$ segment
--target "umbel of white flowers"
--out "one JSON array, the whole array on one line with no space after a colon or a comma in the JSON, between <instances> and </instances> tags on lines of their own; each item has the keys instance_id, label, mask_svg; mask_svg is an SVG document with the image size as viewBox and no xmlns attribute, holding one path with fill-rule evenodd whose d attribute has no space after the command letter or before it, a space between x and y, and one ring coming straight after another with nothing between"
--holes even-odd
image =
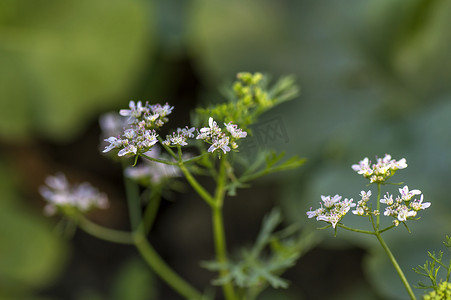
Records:
<instances>
[{"instance_id":1,"label":"umbel of white flowers","mask_svg":"<svg viewBox=\"0 0 451 300\"><path fill-rule=\"evenodd\" d=\"M167 104L163 105L158 104L150 105L147 101L144 106L141 101L136 102L130 100L129 109L122 109L119 114L124 117L128 117L127 126L124 130L122 136L111 136L104 140L109 143L102 152L106 153L114 149L119 149L118 156L131 156L149 151L158 141L158 135L156 131L166 123L174 107ZM236 141L247 136L247 133L230 122L225 124L226 130L221 129L211 116L209 119L209 127L205 127L200 129L196 138L202 140L210 145L208 152L213 152L217 150L221 150L225 153L238 148ZM164 146L188 146L188 138L194 138L196 128L187 126L184 128L178 128L173 133L168 135L164 141L161 141ZM110 124L113 119L109 118ZM109 126L113 128L118 126Z\"/></svg>"},{"instance_id":2,"label":"umbel of white flowers","mask_svg":"<svg viewBox=\"0 0 451 300\"><path fill-rule=\"evenodd\" d=\"M95 208L99 208L103 209L108 208L109 202L106 194L99 192L99 190L87 182L70 185L64 173L58 173L54 176L48 176L45 181L46 186L40 186L40 193L47 203L43 211L48 215L53 215L58 211L62 211L66 213L73 211L85 212Z\"/></svg>"},{"instance_id":3,"label":"umbel of white flowers","mask_svg":"<svg viewBox=\"0 0 451 300\"><path fill-rule=\"evenodd\" d=\"M367 216L372 215L376 216L381 213L377 210L371 210L367 204L372 194L370 190L368 191L361 191L360 195L361 199L355 204L352 199L346 199L342 200L342 196L336 194L334 197L321 195L322 202L319 208L312 211L312 207L307 213L308 218L315 218L319 221L324 221L331 224L334 229L350 209L351 207L355 207L352 213L359 216ZM431 202L423 202L424 197L421 191L417 189L409 190L407 185L399 189L400 196L395 197L388 193L379 202L387 205L383 214L386 216L394 218L393 223L397 227L400 222L404 222L408 220L414 220L420 210L430 207ZM378 158L376 163L372 165L368 158L364 159L357 164L352 165L352 169L370 180L370 183L380 183L386 180L393 175L399 169L403 169L407 167L406 161L403 157L399 162L393 159L387 153L383 159Z\"/></svg>"}]
</instances>

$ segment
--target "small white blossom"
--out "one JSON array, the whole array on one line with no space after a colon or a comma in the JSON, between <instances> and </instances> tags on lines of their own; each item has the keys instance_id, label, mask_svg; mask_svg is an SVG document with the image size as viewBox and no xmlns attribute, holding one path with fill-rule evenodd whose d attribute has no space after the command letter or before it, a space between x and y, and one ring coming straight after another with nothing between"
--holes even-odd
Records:
<instances>
[{"instance_id":1,"label":"small white blossom","mask_svg":"<svg viewBox=\"0 0 451 300\"><path fill-rule=\"evenodd\" d=\"M232 122L227 123L229 124L224 123L226 126L227 131L229 131L233 138L239 139L240 138L244 138L247 136L247 132L246 132L239 128L238 127L237 125L232 124Z\"/></svg>"},{"instance_id":2,"label":"small white blossom","mask_svg":"<svg viewBox=\"0 0 451 300\"><path fill-rule=\"evenodd\" d=\"M324 203L324 205L326 208L330 208L334 206L336 202L340 201L343 198L337 194L333 197L329 196L325 196L321 195L321 198Z\"/></svg>"},{"instance_id":3,"label":"small white blossom","mask_svg":"<svg viewBox=\"0 0 451 300\"><path fill-rule=\"evenodd\" d=\"M400 189L399 190L399 191L401 195L401 199L404 201L410 201L414 195L420 195L421 193L421 191L417 189L416 189L409 191L408 187L407 185Z\"/></svg>"},{"instance_id":4,"label":"small white blossom","mask_svg":"<svg viewBox=\"0 0 451 300\"><path fill-rule=\"evenodd\" d=\"M184 146L188 145L187 140L189 138L194 138L194 135L195 127L190 128L186 127L187 128L177 128L177 131L172 133L171 135L167 135L166 139L167 140L163 141L163 144L168 146L171 145L177 145Z\"/></svg>"},{"instance_id":5,"label":"small white blossom","mask_svg":"<svg viewBox=\"0 0 451 300\"><path fill-rule=\"evenodd\" d=\"M196 139L200 139L206 142L211 144L207 152L213 152L217 150L222 150L225 154L233 149L238 148L238 143L237 145L236 140L246 137L247 133L230 122L228 124L224 123L226 127L226 131L223 131L217 124L211 116L209 119L209 127L205 127L200 129Z\"/></svg>"},{"instance_id":6,"label":"small white blossom","mask_svg":"<svg viewBox=\"0 0 451 300\"><path fill-rule=\"evenodd\" d=\"M107 145L103 151L105 153L110 151L116 148L119 148L122 144L122 140L118 138L114 137L110 137L107 139L105 139L105 141L110 143L110 145Z\"/></svg>"},{"instance_id":7,"label":"small white blossom","mask_svg":"<svg viewBox=\"0 0 451 300\"><path fill-rule=\"evenodd\" d=\"M432 204L428 202L423 203L423 196L420 190L415 189L409 191L408 185L403 187L399 189L400 195L401 196L397 196L395 200L393 200L393 195L387 193L384 198L379 201L387 205L384 212L384 216L390 216L396 219L395 226L400 222L404 222L415 217L418 211L429 207ZM421 195L419 200L413 199L415 195Z\"/></svg>"},{"instance_id":8,"label":"small white blossom","mask_svg":"<svg viewBox=\"0 0 451 300\"><path fill-rule=\"evenodd\" d=\"M136 155L137 151L137 147L134 145L129 145L119 151L118 154L118 156L135 155Z\"/></svg>"},{"instance_id":9,"label":"small white blossom","mask_svg":"<svg viewBox=\"0 0 451 300\"><path fill-rule=\"evenodd\" d=\"M407 167L405 157L398 161L392 159L391 155L387 154L382 158L377 158L375 164L371 164L371 161L366 157L361 161L357 164L352 165L352 169L370 180L370 183L376 183L382 182L386 180L393 175L399 169L403 169Z\"/></svg>"},{"instance_id":10,"label":"small white blossom","mask_svg":"<svg viewBox=\"0 0 451 300\"><path fill-rule=\"evenodd\" d=\"M230 151L232 149L228 146L229 142L229 137L221 137L223 138L213 140L213 144L209 147L208 152L213 152L218 149L219 149L223 150L224 154Z\"/></svg>"},{"instance_id":11,"label":"small white blossom","mask_svg":"<svg viewBox=\"0 0 451 300\"><path fill-rule=\"evenodd\" d=\"M357 208L351 212L354 214L358 214L356 215L363 216L365 213L365 209L364 211L363 207L357 206L359 207L355 207Z\"/></svg>"},{"instance_id":12,"label":"small white blossom","mask_svg":"<svg viewBox=\"0 0 451 300\"><path fill-rule=\"evenodd\" d=\"M334 229L337 224L351 208L356 206L352 199L346 199L342 200L341 201L342 197L338 195L332 196L334 197L321 195L322 203L320 203L321 207L313 211L311 210L306 212L307 216L310 218L316 217L316 220L320 221L324 221L330 223Z\"/></svg>"},{"instance_id":13,"label":"small white blossom","mask_svg":"<svg viewBox=\"0 0 451 300\"><path fill-rule=\"evenodd\" d=\"M421 195L420 200L416 200L416 199L412 202L410 204L411 208L415 210L416 211L423 210L429 207L431 204L432 203L428 202L423 203L423 195Z\"/></svg>"},{"instance_id":14,"label":"small white blossom","mask_svg":"<svg viewBox=\"0 0 451 300\"><path fill-rule=\"evenodd\" d=\"M43 211L48 215L53 215L59 210L65 211L68 208L74 208L79 211L84 212L94 208L107 208L109 204L107 196L103 193L101 193L94 187L90 184L86 182L76 185L71 186L68 182L64 174L58 173L54 176L48 176L45 181L46 186L40 186L40 193L47 203Z\"/></svg>"},{"instance_id":15,"label":"small white blossom","mask_svg":"<svg viewBox=\"0 0 451 300\"><path fill-rule=\"evenodd\" d=\"M381 202L379 203L383 203L390 206L391 205L392 205L394 201L393 200L393 195L392 195L387 192L387 194L383 196L385 197L379 201Z\"/></svg>"},{"instance_id":16,"label":"small white blossom","mask_svg":"<svg viewBox=\"0 0 451 300\"><path fill-rule=\"evenodd\" d=\"M415 211L411 211L406 207L408 206L402 205L402 207L401 205L397 211L397 219L402 222L406 221L407 219L407 218L416 216L417 212Z\"/></svg>"}]
</instances>

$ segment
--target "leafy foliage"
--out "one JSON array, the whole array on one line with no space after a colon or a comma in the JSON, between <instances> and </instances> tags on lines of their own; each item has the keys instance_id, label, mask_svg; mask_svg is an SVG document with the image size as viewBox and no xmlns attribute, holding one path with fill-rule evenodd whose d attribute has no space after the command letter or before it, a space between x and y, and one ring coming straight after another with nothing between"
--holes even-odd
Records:
<instances>
[{"instance_id":1,"label":"leafy foliage","mask_svg":"<svg viewBox=\"0 0 451 300\"><path fill-rule=\"evenodd\" d=\"M245 248L241 250L237 258L226 263L221 263L214 261L202 263L204 267L212 271L227 271L227 275L218 279L214 280L214 284L221 285L231 282L238 287L242 288L242 292L246 295L245 299L252 299L258 295L263 289L269 285L275 288L288 288L289 282L279 276L287 269L293 266L302 253L312 247L314 242L313 235L302 235L298 234L299 228L295 225L290 226L279 232L275 232L276 228L282 223L282 217L279 209L275 209L263 219L262 227L252 248L249 249Z\"/></svg>"},{"instance_id":2,"label":"leafy foliage","mask_svg":"<svg viewBox=\"0 0 451 300\"><path fill-rule=\"evenodd\" d=\"M205 108L198 108L196 112L198 116L195 122L204 121L210 117L227 123L231 121L239 125L244 130L248 131L251 124L255 123L258 117L266 111L281 103L295 98L299 92L299 88L295 85L293 77L289 76L280 78L276 83L270 86L268 77L260 73L253 73L243 72L237 74L237 80L233 85L233 89L225 92L230 101Z\"/></svg>"},{"instance_id":3,"label":"leafy foliage","mask_svg":"<svg viewBox=\"0 0 451 300\"><path fill-rule=\"evenodd\" d=\"M417 288L427 289L431 288L435 290L428 295L433 298L424 298L427 299L451 299L451 287L449 283L449 280L451 272L451 258L448 263L445 263L443 257L444 252L440 251L438 253L432 252L428 252L428 256L432 261L426 260L425 265L420 265L413 269L416 273L425 277L430 280L431 284L429 285L419 282ZM437 278L439 271L442 266L446 271L446 280L440 279L438 284L437 282ZM442 243L446 246L449 251L451 251L451 237L446 236L446 241ZM439 295L443 295L443 297L435 298Z\"/></svg>"},{"instance_id":4,"label":"leafy foliage","mask_svg":"<svg viewBox=\"0 0 451 300\"><path fill-rule=\"evenodd\" d=\"M236 194L236 189L240 187L247 187L246 183L250 181L254 180L260 177L276 172L290 170L295 169L301 166L306 162L306 158L301 158L296 155L284 161L281 161L284 159L286 152L277 153L274 151L260 151L256 156L255 160L251 165L247 165L247 162L242 162L245 167L245 171L238 177L233 177L228 187L228 193L232 196Z\"/></svg>"}]
</instances>

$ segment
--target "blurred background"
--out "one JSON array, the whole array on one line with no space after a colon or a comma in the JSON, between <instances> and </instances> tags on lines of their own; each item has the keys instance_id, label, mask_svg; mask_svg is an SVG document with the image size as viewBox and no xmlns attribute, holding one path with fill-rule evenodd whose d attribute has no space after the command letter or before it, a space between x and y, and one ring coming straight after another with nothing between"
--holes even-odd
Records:
<instances>
[{"instance_id":1,"label":"blurred background","mask_svg":"<svg viewBox=\"0 0 451 300\"><path fill-rule=\"evenodd\" d=\"M60 1L2 0L0 7L0 299L54 300L149 299L180 299L149 271L133 248L100 241L78 230L71 235L62 235L60 218L46 218L42 212L44 204L37 191L47 175L63 170L72 182L89 181L107 194L112 202L110 210L92 213L90 219L105 226L126 230L128 226L120 166L100 154L101 143L98 119L101 114L127 107L130 99L175 105L170 127L182 126L189 123L189 110L197 105L221 101L220 87L233 81L239 71L262 72L275 76L293 73L302 90L299 97L264 115L261 120L281 119L286 137L267 146L308 158L308 162L298 170L260 180L226 202L226 220L230 248L252 243L263 215L274 206L282 207L287 223L300 222L306 231L313 230L320 224L306 217L305 211L317 206L321 195L338 194L356 199L367 182L349 167L366 156L371 159L389 152L395 159L406 158L410 168L397 173L392 181L404 181L411 188L421 189L431 206L418 222L411 222L409 234L402 226L384 235L412 285L423 279L410 270L425 261L427 250L441 250L445 234L451 234L449 187L451 160L451 36L449 29L451 2L442 0L399 0L303 1L133 0L72 0ZM315 232L322 241L300 259L296 267L285 275L291 282L290 290L265 293L261 299L408 299L405 291L379 245L367 237L342 231L334 239L332 230ZM199 267L198 261L212 259L209 208L190 192L168 194L151 236L151 241L168 263L201 290L215 275ZM344 221L347 225L366 227L366 220L348 216Z\"/></svg>"}]
</instances>

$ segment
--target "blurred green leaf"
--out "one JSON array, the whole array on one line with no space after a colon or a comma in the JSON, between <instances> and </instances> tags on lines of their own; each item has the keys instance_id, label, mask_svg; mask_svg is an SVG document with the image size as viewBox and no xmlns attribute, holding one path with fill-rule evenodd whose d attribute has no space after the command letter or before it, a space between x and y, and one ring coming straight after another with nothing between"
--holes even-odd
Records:
<instances>
[{"instance_id":1,"label":"blurred green leaf","mask_svg":"<svg viewBox=\"0 0 451 300\"><path fill-rule=\"evenodd\" d=\"M154 300L158 299L157 285L155 283L155 278L147 265L137 258L132 258L125 262L120 268L113 284L113 287L110 300L121 300L125 299L130 300Z\"/></svg>"},{"instance_id":2,"label":"blurred green leaf","mask_svg":"<svg viewBox=\"0 0 451 300\"><path fill-rule=\"evenodd\" d=\"M141 69L142 63L153 47L153 33L154 27L151 22L152 6L149 1L139 0L128 1L120 0L105 1L97 0L89 0L56 2L48 0L44 1L19 0L2 3L4 11L0 16L0 90L3 99L0 103L0 136L10 139L24 138L34 133L44 134L53 138L67 139L85 126L85 122L112 101L129 97L126 92L133 82L135 76Z\"/></svg>"},{"instance_id":3,"label":"blurred green leaf","mask_svg":"<svg viewBox=\"0 0 451 300\"><path fill-rule=\"evenodd\" d=\"M0 294L12 295L16 294L21 295L37 288L41 288L52 283L60 273L65 264L66 254L67 250L63 242L56 236L52 234L51 229L42 217L38 217L20 205L8 206L4 209L0 210Z\"/></svg>"},{"instance_id":4,"label":"blurred green leaf","mask_svg":"<svg viewBox=\"0 0 451 300\"><path fill-rule=\"evenodd\" d=\"M31 296L35 290L51 285L65 267L68 249L66 244L54 232L44 216L29 209L19 200L16 190L17 186L15 174L4 162L0 160L0 276L0 299L36 299Z\"/></svg>"}]
</instances>

